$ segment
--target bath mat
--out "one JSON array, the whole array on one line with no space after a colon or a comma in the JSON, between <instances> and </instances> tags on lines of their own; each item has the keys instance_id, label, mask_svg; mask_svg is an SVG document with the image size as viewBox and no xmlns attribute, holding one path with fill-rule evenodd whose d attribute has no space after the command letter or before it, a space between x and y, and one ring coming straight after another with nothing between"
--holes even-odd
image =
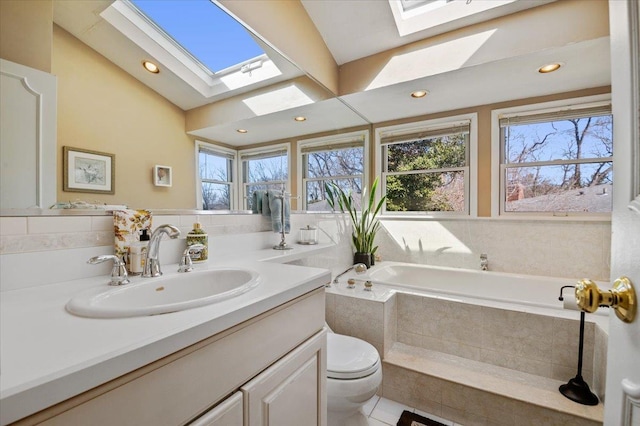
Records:
<instances>
[{"instance_id":1,"label":"bath mat","mask_svg":"<svg viewBox=\"0 0 640 426\"><path fill-rule=\"evenodd\" d=\"M398 421L397 426L446 426L441 423L434 420L429 419L419 415L405 410Z\"/></svg>"}]
</instances>

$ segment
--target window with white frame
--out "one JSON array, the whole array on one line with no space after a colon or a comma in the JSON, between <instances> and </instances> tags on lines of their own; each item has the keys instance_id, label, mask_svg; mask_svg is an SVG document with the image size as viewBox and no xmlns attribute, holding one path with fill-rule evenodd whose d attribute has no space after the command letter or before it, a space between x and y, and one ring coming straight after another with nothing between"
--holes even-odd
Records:
<instances>
[{"instance_id":1,"label":"window with white frame","mask_svg":"<svg viewBox=\"0 0 640 426\"><path fill-rule=\"evenodd\" d=\"M197 141L196 148L198 177L201 184L197 199L203 210L230 210L234 208L234 171L233 169L236 159L235 151L234 151Z\"/></svg>"},{"instance_id":2,"label":"window with white frame","mask_svg":"<svg viewBox=\"0 0 640 426\"><path fill-rule=\"evenodd\" d=\"M470 167L472 147L472 124L475 130L475 120L471 117L462 119L435 120L407 125L378 129L381 158L381 188L386 197L385 213L413 212L449 212L463 214L470 214L470 193L471 171Z\"/></svg>"},{"instance_id":3,"label":"window with white frame","mask_svg":"<svg viewBox=\"0 0 640 426\"><path fill-rule=\"evenodd\" d=\"M243 206L247 209L253 209L252 203L253 193L257 190L286 190L288 187L289 149L288 145L278 145L263 148L239 151L239 158L241 163L243 188L242 193L244 200Z\"/></svg>"},{"instance_id":4,"label":"window with white frame","mask_svg":"<svg viewBox=\"0 0 640 426\"><path fill-rule=\"evenodd\" d=\"M327 211L332 210L326 200L325 184L334 184L346 191L354 194L354 199L362 192L365 166L365 156L366 132L356 132L350 134L320 138L299 142L299 159L303 198L303 210L312 211Z\"/></svg>"},{"instance_id":5,"label":"window with white frame","mask_svg":"<svg viewBox=\"0 0 640 426\"><path fill-rule=\"evenodd\" d=\"M498 114L500 167L499 171L500 199L500 214L520 213L554 215L559 216L610 213L612 206L611 196L613 177L613 143L611 106L608 101L594 104L576 105L551 109L533 110Z\"/></svg>"}]
</instances>

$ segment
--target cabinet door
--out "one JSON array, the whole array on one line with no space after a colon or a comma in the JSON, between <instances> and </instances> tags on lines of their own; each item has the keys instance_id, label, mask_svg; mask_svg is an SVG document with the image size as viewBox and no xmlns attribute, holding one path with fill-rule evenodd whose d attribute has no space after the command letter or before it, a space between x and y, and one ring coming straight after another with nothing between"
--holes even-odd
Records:
<instances>
[{"instance_id":1,"label":"cabinet door","mask_svg":"<svg viewBox=\"0 0 640 426\"><path fill-rule=\"evenodd\" d=\"M243 398L241 392L237 392L193 422L188 425L190 426L243 426Z\"/></svg>"},{"instance_id":2,"label":"cabinet door","mask_svg":"<svg viewBox=\"0 0 640 426\"><path fill-rule=\"evenodd\" d=\"M307 341L241 388L244 398L245 426L326 426L326 331L323 330Z\"/></svg>"},{"instance_id":3,"label":"cabinet door","mask_svg":"<svg viewBox=\"0 0 640 426\"><path fill-rule=\"evenodd\" d=\"M56 134L57 110L56 77L48 73L2 59L0 59L0 159L0 204L3 209L14 208L22 209L36 207L46 209L56 202L56 153Z\"/></svg>"}]
</instances>

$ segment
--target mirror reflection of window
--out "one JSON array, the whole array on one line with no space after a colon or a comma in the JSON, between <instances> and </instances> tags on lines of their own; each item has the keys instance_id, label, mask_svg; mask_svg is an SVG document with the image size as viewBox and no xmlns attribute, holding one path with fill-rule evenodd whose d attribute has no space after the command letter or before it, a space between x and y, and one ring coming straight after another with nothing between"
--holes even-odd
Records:
<instances>
[{"instance_id":1,"label":"mirror reflection of window","mask_svg":"<svg viewBox=\"0 0 640 426\"><path fill-rule=\"evenodd\" d=\"M197 146L198 152L198 167L201 184L199 198L199 202L201 199L201 208L205 210L231 210L235 208L233 201L234 197L233 180L233 166L236 158L234 152L230 150L228 152L212 145L199 142Z\"/></svg>"},{"instance_id":2,"label":"mirror reflection of window","mask_svg":"<svg viewBox=\"0 0 640 426\"><path fill-rule=\"evenodd\" d=\"M289 173L288 170L288 150L286 146L270 147L260 150L256 150L240 151L240 160L242 165L243 183L243 204L245 209L252 209L253 192L260 190L262 191L273 190L287 190Z\"/></svg>"},{"instance_id":3,"label":"mirror reflection of window","mask_svg":"<svg viewBox=\"0 0 640 426\"><path fill-rule=\"evenodd\" d=\"M365 156L365 137L360 133L347 138L333 139L324 139L320 142L302 143L300 150L302 161L302 183L304 194L303 209L309 211L331 211L330 207L326 200L325 184L336 184L345 191L353 194L358 208L363 187Z\"/></svg>"}]
</instances>

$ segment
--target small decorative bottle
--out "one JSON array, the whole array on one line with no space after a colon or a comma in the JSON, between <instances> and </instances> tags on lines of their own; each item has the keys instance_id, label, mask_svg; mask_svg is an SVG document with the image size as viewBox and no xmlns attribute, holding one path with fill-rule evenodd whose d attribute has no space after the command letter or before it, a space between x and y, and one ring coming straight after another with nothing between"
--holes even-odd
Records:
<instances>
[{"instance_id":1,"label":"small decorative bottle","mask_svg":"<svg viewBox=\"0 0 640 426\"><path fill-rule=\"evenodd\" d=\"M195 244L202 244L205 248L201 250L190 254L192 262L202 262L207 261L208 257L208 236L206 232L202 229L200 223L196 222L194 226L193 230L188 233L186 239L187 247L191 246Z\"/></svg>"}]
</instances>

